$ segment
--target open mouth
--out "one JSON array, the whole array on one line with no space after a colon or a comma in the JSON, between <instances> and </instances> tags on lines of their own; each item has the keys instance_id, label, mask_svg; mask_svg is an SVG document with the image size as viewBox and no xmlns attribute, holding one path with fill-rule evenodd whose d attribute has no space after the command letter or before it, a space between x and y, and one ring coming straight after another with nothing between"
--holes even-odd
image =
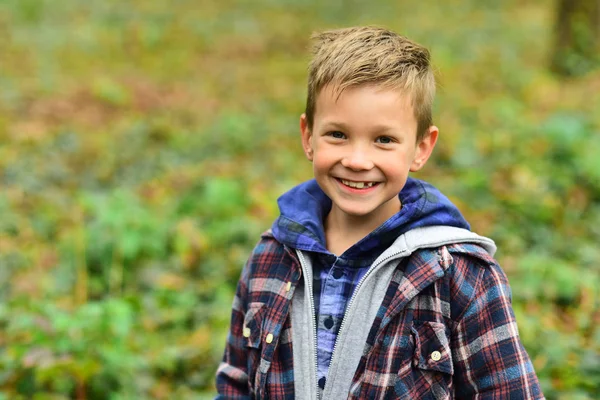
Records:
<instances>
[{"instance_id":1,"label":"open mouth","mask_svg":"<svg viewBox=\"0 0 600 400\"><path fill-rule=\"evenodd\" d=\"M363 182L351 181L343 179L338 179L338 181L342 183L344 185L350 188L357 189L361 189L363 190L371 188L379 184L379 182Z\"/></svg>"}]
</instances>

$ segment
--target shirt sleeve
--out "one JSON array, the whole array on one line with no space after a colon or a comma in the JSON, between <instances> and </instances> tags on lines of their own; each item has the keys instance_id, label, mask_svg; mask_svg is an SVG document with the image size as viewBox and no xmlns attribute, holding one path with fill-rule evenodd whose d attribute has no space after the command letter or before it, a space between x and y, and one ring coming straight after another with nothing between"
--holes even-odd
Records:
<instances>
[{"instance_id":1,"label":"shirt sleeve","mask_svg":"<svg viewBox=\"0 0 600 400\"><path fill-rule=\"evenodd\" d=\"M250 399L248 382L247 359L247 353L243 331L244 317L246 312L247 298L247 277L252 257L250 257L243 270L239 281L237 287L232 307L230 327L227 338L223 358L218 368L216 375L216 385L218 394L216 399Z\"/></svg>"},{"instance_id":2,"label":"shirt sleeve","mask_svg":"<svg viewBox=\"0 0 600 400\"><path fill-rule=\"evenodd\" d=\"M520 340L511 301L511 294L507 277L497 263L479 269L478 278L473 289L473 296L454 329L452 340L454 371L454 384L456 399L479 399L496 400L515 399L523 400L544 398L531 361Z\"/></svg>"}]
</instances>

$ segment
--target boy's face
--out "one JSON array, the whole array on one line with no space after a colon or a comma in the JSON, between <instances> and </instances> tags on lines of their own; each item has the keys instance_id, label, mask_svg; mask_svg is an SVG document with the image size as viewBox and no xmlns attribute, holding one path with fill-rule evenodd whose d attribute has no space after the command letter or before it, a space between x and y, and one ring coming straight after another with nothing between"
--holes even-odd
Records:
<instances>
[{"instance_id":1,"label":"boy's face","mask_svg":"<svg viewBox=\"0 0 600 400\"><path fill-rule=\"evenodd\" d=\"M319 185L333 202L331 213L340 218L346 218L350 221L360 221L380 224L400 210L398 194L405 185L409 172L420 170L429 157L437 139L438 129L433 125L423 139L416 141L417 125L410 97L403 95L400 91L370 86L351 87L343 91L339 99L331 86L326 86L317 97L312 129L308 126L305 114L301 116L301 129L303 146L308 159L313 162L314 175Z\"/></svg>"}]
</instances>

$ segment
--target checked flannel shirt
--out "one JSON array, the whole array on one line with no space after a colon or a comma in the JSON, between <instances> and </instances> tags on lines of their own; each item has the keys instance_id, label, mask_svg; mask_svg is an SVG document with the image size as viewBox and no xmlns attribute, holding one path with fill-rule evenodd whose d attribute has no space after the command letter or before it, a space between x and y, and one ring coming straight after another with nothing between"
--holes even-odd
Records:
<instances>
[{"instance_id":1,"label":"checked flannel shirt","mask_svg":"<svg viewBox=\"0 0 600 400\"><path fill-rule=\"evenodd\" d=\"M510 290L506 276L493 258L477 245L455 244L433 249L420 250L398 264L398 272L391 281L364 346L361 360L355 373L348 398L368 399L544 399L530 360L520 341L510 301ZM296 391L314 389L294 387L294 364L291 338L290 305L295 288L302 283L300 264L294 251L275 240L268 231L262 237L242 272L233 305L230 332L228 336L223 360L217 372L217 390L221 399L293 399Z\"/></svg>"}]
</instances>

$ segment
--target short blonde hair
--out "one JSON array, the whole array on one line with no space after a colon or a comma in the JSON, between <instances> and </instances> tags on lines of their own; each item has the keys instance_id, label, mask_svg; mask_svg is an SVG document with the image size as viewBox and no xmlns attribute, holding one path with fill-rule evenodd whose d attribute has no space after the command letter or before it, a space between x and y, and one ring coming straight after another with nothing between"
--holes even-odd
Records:
<instances>
[{"instance_id":1,"label":"short blonde hair","mask_svg":"<svg viewBox=\"0 0 600 400\"><path fill-rule=\"evenodd\" d=\"M434 75L430 63L430 53L426 48L404 37L386 29L366 26L346 28L313 34L312 38L315 42L312 60L309 65L307 102L305 110L308 126L312 128L317 96L325 86L332 85L338 96L347 88L362 85L377 85L386 88L403 90L410 95L418 126L417 131L417 140L421 139L432 124L432 106L436 88Z\"/></svg>"}]
</instances>

